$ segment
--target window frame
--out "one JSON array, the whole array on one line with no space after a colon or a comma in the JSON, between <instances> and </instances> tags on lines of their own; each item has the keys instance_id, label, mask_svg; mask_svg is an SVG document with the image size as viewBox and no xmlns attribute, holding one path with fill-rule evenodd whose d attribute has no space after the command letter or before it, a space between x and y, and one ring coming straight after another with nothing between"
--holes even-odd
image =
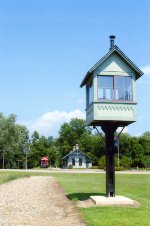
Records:
<instances>
[{"instance_id":1,"label":"window frame","mask_svg":"<svg viewBox=\"0 0 150 226\"><path fill-rule=\"evenodd\" d=\"M104 98L106 99L100 98L99 97L99 81L97 78L97 90L98 88L97 92L98 98L96 99L100 100L104 101L102 100L109 101L113 101L113 98L112 99L108 99ZM109 75L111 76L107 75L105 76L104 75L98 76L98 78L103 76L103 77L107 78L105 77L112 78L113 84L113 91L114 89L114 78L113 77L115 76ZM106 89L107 89L105 86L105 91L104 92L106 97ZM114 96L114 90L113 92L113 96Z\"/></svg>"},{"instance_id":2,"label":"window frame","mask_svg":"<svg viewBox=\"0 0 150 226\"><path fill-rule=\"evenodd\" d=\"M79 158L79 166L82 166L83 161L82 158Z\"/></svg>"},{"instance_id":3,"label":"window frame","mask_svg":"<svg viewBox=\"0 0 150 226\"><path fill-rule=\"evenodd\" d=\"M87 86L87 106L88 106L92 103L94 102L94 87L92 79ZM90 89L92 86L92 97L93 97L91 101L90 98Z\"/></svg>"},{"instance_id":4,"label":"window frame","mask_svg":"<svg viewBox=\"0 0 150 226\"><path fill-rule=\"evenodd\" d=\"M128 76L114 75L97 75L97 99L98 101L109 102L133 102L133 87L132 76ZM117 77L124 78L131 78L131 99L129 100L122 100L116 99L116 78L119 78ZM104 77L113 77L113 98L111 99L100 99L99 96L99 78L103 76Z\"/></svg>"},{"instance_id":5,"label":"window frame","mask_svg":"<svg viewBox=\"0 0 150 226\"><path fill-rule=\"evenodd\" d=\"M72 158L72 166L75 166L75 158Z\"/></svg>"}]
</instances>

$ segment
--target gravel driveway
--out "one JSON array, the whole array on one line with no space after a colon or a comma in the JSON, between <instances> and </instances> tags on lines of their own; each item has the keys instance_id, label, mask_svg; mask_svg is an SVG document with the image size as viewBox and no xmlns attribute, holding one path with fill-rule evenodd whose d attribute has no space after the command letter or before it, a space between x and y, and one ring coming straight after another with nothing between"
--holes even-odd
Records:
<instances>
[{"instance_id":1,"label":"gravel driveway","mask_svg":"<svg viewBox=\"0 0 150 226\"><path fill-rule=\"evenodd\" d=\"M0 185L0 226L11 226L15 225L20 226L24 225L45 226L82 226L86 225L81 218L80 214L70 201L66 197L62 189L54 178L50 176L43 177L41 176L37 176L33 177L25 178L15 180L2 185Z\"/></svg>"}]
</instances>

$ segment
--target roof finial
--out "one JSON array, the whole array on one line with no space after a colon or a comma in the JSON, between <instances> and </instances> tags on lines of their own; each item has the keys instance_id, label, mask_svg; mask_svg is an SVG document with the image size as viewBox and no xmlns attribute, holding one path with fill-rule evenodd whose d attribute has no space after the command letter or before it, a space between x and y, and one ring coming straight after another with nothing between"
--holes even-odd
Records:
<instances>
[{"instance_id":1,"label":"roof finial","mask_svg":"<svg viewBox=\"0 0 150 226\"><path fill-rule=\"evenodd\" d=\"M117 37L113 35L111 35L110 37L109 35L110 41L110 51L114 46L114 39Z\"/></svg>"}]
</instances>

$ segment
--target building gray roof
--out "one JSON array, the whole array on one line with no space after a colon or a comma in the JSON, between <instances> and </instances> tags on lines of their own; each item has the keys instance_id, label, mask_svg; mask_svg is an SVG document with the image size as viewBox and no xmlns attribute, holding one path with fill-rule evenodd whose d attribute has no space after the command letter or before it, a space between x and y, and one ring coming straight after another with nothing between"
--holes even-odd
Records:
<instances>
[{"instance_id":1,"label":"building gray roof","mask_svg":"<svg viewBox=\"0 0 150 226\"><path fill-rule=\"evenodd\" d=\"M66 158L70 155L75 153L76 152L83 154L85 156L90 159L89 156L88 156L83 152L79 150L75 150L70 152L62 158L62 160Z\"/></svg>"},{"instance_id":2,"label":"building gray roof","mask_svg":"<svg viewBox=\"0 0 150 226\"><path fill-rule=\"evenodd\" d=\"M80 86L81 88L86 84L86 80L89 79L89 78L94 70L104 62L112 53L117 52L130 66L131 67L135 70L136 74L136 79L137 79L143 75L144 73L129 59L116 45L106 54L92 67L90 69L86 74Z\"/></svg>"}]
</instances>

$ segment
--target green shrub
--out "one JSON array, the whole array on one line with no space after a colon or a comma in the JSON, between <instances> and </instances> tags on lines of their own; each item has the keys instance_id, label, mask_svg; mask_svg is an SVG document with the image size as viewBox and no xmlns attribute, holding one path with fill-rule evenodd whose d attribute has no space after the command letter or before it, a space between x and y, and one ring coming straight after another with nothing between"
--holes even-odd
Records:
<instances>
[{"instance_id":1,"label":"green shrub","mask_svg":"<svg viewBox=\"0 0 150 226\"><path fill-rule=\"evenodd\" d=\"M100 169L104 169L106 164L106 158L104 154L99 160L98 163L98 165Z\"/></svg>"},{"instance_id":2,"label":"green shrub","mask_svg":"<svg viewBox=\"0 0 150 226\"><path fill-rule=\"evenodd\" d=\"M124 170L123 166L119 166L121 167L115 167L115 171L123 171Z\"/></svg>"},{"instance_id":3,"label":"green shrub","mask_svg":"<svg viewBox=\"0 0 150 226\"><path fill-rule=\"evenodd\" d=\"M92 166L91 169L99 169L99 166Z\"/></svg>"},{"instance_id":4,"label":"green shrub","mask_svg":"<svg viewBox=\"0 0 150 226\"><path fill-rule=\"evenodd\" d=\"M123 171L124 169L122 166L118 167L115 166L115 171ZM106 167L104 167L104 171L106 171Z\"/></svg>"},{"instance_id":5,"label":"green shrub","mask_svg":"<svg viewBox=\"0 0 150 226\"><path fill-rule=\"evenodd\" d=\"M122 156L122 158L120 160L120 166L122 166L126 168L130 168L131 164L131 162L130 158L129 158L126 156Z\"/></svg>"}]
</instances>

